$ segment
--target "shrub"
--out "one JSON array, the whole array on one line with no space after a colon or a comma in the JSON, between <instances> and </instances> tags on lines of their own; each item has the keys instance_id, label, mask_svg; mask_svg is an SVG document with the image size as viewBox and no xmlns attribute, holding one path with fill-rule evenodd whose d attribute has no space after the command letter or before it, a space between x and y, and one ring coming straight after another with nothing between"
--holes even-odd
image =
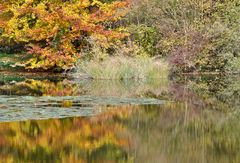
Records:
<instances>
[{"instance_id":1,"label":"shrub","mask_svg":"<svg viewBox=\"0 0 240 163\"><path fill-rule=\"evenodd\" d=\"M239 26L240 18L240 6L238 0L225 1L217 0L214 1L210 0L203 1L189 0L134 0L131 10L128 15L126 22L130 24L134 24L134 29L132 33L133 39L144 44L141 45L147 52L150 47L152 55L159 55L163 57L167 56L169 59L174 71L186 72L201 71L234 71L230 69L237 66L228 66L233 62L230 60L234 60L234 64L237 64L236 60L240 55L239 43L240 43L240 30ZM152 35L155 37L148 37L147 46L145 44L144 37L138 37L142 34L137 31L143 31L144 26L144 35L148 34L148 29L154 29L156 34Z\"/></svg>"}]
</instances>

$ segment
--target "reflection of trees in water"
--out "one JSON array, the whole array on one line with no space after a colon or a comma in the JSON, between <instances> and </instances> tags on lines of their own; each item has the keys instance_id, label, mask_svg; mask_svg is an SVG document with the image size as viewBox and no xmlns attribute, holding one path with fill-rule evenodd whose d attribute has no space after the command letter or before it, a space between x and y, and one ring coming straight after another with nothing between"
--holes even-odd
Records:
<instances>
[{"instance_id":1,"label":"reflection of trees in water","mask_svg":"<svg viewBox=\"0 0 240 163\"><path fill-rule=\"evenodd\" d=\"M190 107L203 108L209 106L213 109L220 110L228 110L232 108L239 108L240 104L240 78L237 76L228 77L218 76L197 76L191 77L191 76L181 80L172 82L170 86L169 92L174 100L187 102L192 106Z\"/></svg>"},{"instance_id":2,"label":"reflection of trees in water","mask_svg":"<svg viewBox=\"0 0 240 163\"><path fill-rule=\"evenodd\" d=\"M62 120L36 121L16 123L6 123L0 125L0 142L1 156L9 160L14 158L23 161L29 161L37 159L52 161L58 160L63 161L101 161L103 162L107 160L116 161L132 159L136 162L155 162L160 160L163 162L234 162L239 162L240 152L239 148L240 144L239 138L240 134L239 112L228 109L228 113L221 109L227 106L231 108L236 108L235 102L240 98L225 95L227 103L221 100L220 96L238 82L237 80L229 81L227 85L216 80L211 81L205 80L195 79L193 80L186 80L185 83L172 82L169 86L167 95L171 101L163 105L159 106L150 105L146 106L117 107L117 108L100 116L88 118L74 118ZM164 96L159 93L157 97Z\"/></svg>"},{"instance_id":3,"label":"reflection of trees in water","mask_svg":"<svg viewBox=\"0 0 240 163\"><path fill-rule=\"evenodd\" d=\"M162 92L167 92L168 90L168 79L158 79L154 81L138 81L132 80L124 81L112 80L114 81L108 80L100 80L94 81L94 80L86 82L80 83L79 82L79 86L84 93L86 94L98 96L106 96L125 97L129 97L148 96L152 94L155 96L159 94L162 94Z\"/></svg>"},{"instance_id":4,"label":"reflection of trees in water","mask_svg":"<svg viewBox=\"0 0 240 163\"><path fill-rule=\"evenodd\" d=\"M135 153L136 162L156 162L160 160L163 162L240 162L240 142L239 138L240 134L240 128L239 115L240 117L239 106L240 82L239 77L229 78L223 78L215 77L213 78L188 78L183 81L175 81L170 83L168 93L168 97L173 101L160 106L155 106L151 105L138 110L135 114L131 114L127 121L123 122L128 125L130 129L130 132L134 138L134 145L132 153Z\"/></svg>"},{"instance_id":5,"label":"reflection of trees in water","mask_svg":"<svg viewBox=\"0 0 240 163\"><path fill-rule=\"evenodd\" d=\"M240 162L240 128L239 117L240 113L237 109L239 106L239 100L240 84L238 78L217 78L188 78L183 81L173 81L169 84L162 86L158 84L154 85L148 85L134 84L127 87L121 83L114 86L114 83L107 88L108 82L99 83L95 82L83 83L70 83L67 81L61 81L60 84L48 81L27 81L9 85L12 91L11 86L23 85L33 90L41 90L40 95L46 94L53 95L63 93L60 95L72 95L81 93L97 95L112 94L118 96L120 95L127 96L129 91L133 95L140 94L158 98L164 97L173 101L160 106L148 105L150 106L120 107L100 116L88 118L75 118L60 120L38 121L15 123L6 123L0 125L0 156L10 160L14 158L23 161L40 160L44 159L51 162L58 160L65 162L83 161L103 161L110 160L115 161L126 160L134 158L136 162L156 162L160 160L164 162ZM4 84L0 89L3 90Z\"/></svg>"},{"instance_id":6,"label":"reflection of trees in water","mask_svg":"<svg viewBox=\"0 0 240 163\"><path fill-rule=\"evenodd\" d=\"M188 106L183 102L170 102L164 105L158 106L153 105L136 107L118 107L101 116L89 118L76 118L61 120L57 120L23 123L16 128L20 128L14 132L0 129L0 133L4 133L8 135L17 135L18 131L23 133L14 138L24 137L21 142L13 147L15 150L28 144L30 152L34 151L35 158L43 157L50 157L51 159L68 160L75 158L83 158L88 161L114 159L112 160L121 159L126 160L135 157L136 162L147 161L153 162L159 160L172 162L181 161L179 162L200 161L211 162L223 160L226 161L233 160L237 161L239 158L239 137L240 125L238 120L239 114L233 115L223 112L215 111L209 106L203 109L192 108ZM12 141L10 136L9 142L1 145L8 147L11 142L17 142L16 139ZM27 159L35 159L32 157L26 156ZM43 155L44 152L50 154Z\"/></svg>"},{"instance_id":7,"label":"reflection of trees in water","mask_svg":"<svg viewBox=\"0 0 240 163\"><path fill-rule=\"evenodd\" d=\"M58 81L56 82L48 80L40 80L28 79L21 82L7 84L0 86L0 90L1 94L10 95L20 95L25 96L23 95L38 96L44 96L48 95L53 96L73 96L79 94L77 85L70 82L71 81L66 80Z\"/></svg>"},{"instance_id":8,"label":"reflection of trees in water","mask_svg":"<svg viewBox=\"0 0 240 163\"><path fill-rule=\"evenodd\" d=\"M4 162L4 160L9 161L13 160L18 161L29 162L39 160L43 160L47 162L54 162L58 161L63 162L81 162L98 161L102 162L109 161L126 161L131 159L127 151L128 147L131 143L126 126L117 121L118 120L126 118L131 112L131 108L126 106L118 111L111 111L107 114L103 114L97 117L87 118L73 118L58 120L35 121L19 122L5 123L0 125L0 156Z\"/></svg>"},{"instance_id":9,"label":"reflection of trees in water","mask_svg":"<svg viewBox=\"0 0 240 163\"><path fill-rule=\"evenodd\" d=\"M170 103L156 107L151 105L138 110L135 114L131 114L127 121L124 121L124 124L128 124L129 131L134 139L132 150L131 152L135 154L136 162L215 162L240 162L240 142L239 138L240 134L240 128L239 117L240 113L230 113L215 111L209 106L201 110L196 111L195 109L188 107L182 102L170 102Z\"/></svg>"},{"instance_id":10,"label":"reflection of trees in water","mask_svg":"<svg viewBox=\"0 0 240 163\"><path fill-rule=\"evenodd\" d=\"M48 79L22 79L19 81L16 79L13 80L19 82L5 82L1 80L0 85L0 93L8 95L8 94L17 95L32 95L39 96L43 95L58 96L72 96L81 95L104 96L127 97L136 97L140 96L151 97L162 99L186 100L190 100L193 98L197 98L201 97L205 100L212 98L218 98L215 100L219 100L226 103L230 100L233 100L240 96L240 82L239 77L224 77L212 76L208 77L200 76L194 77L186 77L183 79L177 80L159 79L147 81L135 81L131 80L127 81L91 80L82 80L60 79L56 81ZM200 106L202 104L198 101Z\"/></svg>"},{"instance_id":11,"label":"reflection of trees in water","mask_svg":"<svg viewBox=\"0 0 240 163\"><path fill-rule=\"evenodd\" d=\"M160 94L163 92L167 92L168 80L164 79L159 80L155 82L120 81L98 80L99 81L89 80L79 81L67 80L69 79L55 81L49 80L26 79L25 81L3 83L0 87L0 94L9 95L27 95L42 96L46 95L51 96L73 96L80 95L103 96L127 97L129 97L148 95L148 92L154 92L154 94Z\"/></svg>"}]
</instances>

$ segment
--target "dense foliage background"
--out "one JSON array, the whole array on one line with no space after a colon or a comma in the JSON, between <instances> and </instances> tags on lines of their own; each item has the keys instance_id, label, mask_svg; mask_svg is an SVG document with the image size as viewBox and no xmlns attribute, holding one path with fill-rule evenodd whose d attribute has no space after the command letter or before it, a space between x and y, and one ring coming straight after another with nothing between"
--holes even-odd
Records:
<instances>
[{"instance_id":1,"label":"dense foliage background","mask_svg":"<svg viewBox=\"0 0 240 163\"><path fill-rule=\"evenodd\" d=\"M27 52L32 55L26 62L17 65L23 66L29 69L70 69L74 67L76 62L81 55L82 60L96 58L97 63L107 56L117 55L123 57L128 56L133 57L140 56L144 56L167 59L169 62L174 72L211 72L215 71L228 72L239 72L240 66L240 50L239 46L240 40L240 2L237 0L207 0L203 1L189 0L133 0L129 1L105 0L77 0L67 1L57 0L53 1L45 0L32 0L2 1L0 7L0 51L13 53L18 52Z\"/></svg>"},{"instance_id":2,"label":"dense foliage background","mask_svg":"<svg viewBox=\"0 0 240 163\"><path fill-rule=\"evenodd\" d=\"M240 39L240 2L237 0L207 0L203 1L189 0L134 0L132 9L129 14L127 20L130 25L130 28L133 34L133 39L140 45L151 55L157 55L169 58L171 64L175 70L186 72L201 71L230 71L239 72L240 66L240 51L239 47Z\"/></svg>"}]
</instances>

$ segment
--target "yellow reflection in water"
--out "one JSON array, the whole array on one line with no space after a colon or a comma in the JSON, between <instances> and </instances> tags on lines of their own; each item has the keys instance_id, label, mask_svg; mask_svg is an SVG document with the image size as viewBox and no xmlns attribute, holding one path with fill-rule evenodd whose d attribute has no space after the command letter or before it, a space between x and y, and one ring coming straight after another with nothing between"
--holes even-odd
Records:
<instances>
[{"instance_id":1,"label":"yellow reflection in water","mask_svg":"<svg viewBox=\"0 0 240 163\"><path fill-rule=\"evenodd\" d=\"M125 125L113 121L116 119L121 119L131 114L130 107L125 106L118 111L111 111L106 114L103 114L97 117L85 118L72 118L59 120L59 119L54 120L36 121L17 122L5 123L0 124L0 154L1 160L19 162L17 161L27 162L44 160L47 162L85 162L97 160L101 162L110 161L131 161L131 159L127 152L128 147L131 143L131 139L129 136Z\"/></svg>"}]
</instances>

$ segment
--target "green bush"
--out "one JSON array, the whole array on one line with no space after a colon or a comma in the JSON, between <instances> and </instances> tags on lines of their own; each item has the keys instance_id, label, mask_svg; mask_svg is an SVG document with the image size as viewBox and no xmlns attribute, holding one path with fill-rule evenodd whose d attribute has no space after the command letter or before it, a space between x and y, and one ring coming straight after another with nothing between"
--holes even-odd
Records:
<instances>
[{"instance_id":1,"label":"green bush","mask_svg":"<svg viewBox=\"0 0 240 163\"><path fill-rule=\"evenodd\" d=\"M210 0L203 1L189 0L151 0L145 1L135 0L131 10L126 20L130 25L131 32L135 41L140 43L139 45L143 47L147 52L153 55L167 56L171 63L174 71L186 72L201 71L199 72L214 71L239 71L239 62L238 62L240 55L240 30L239 26L240 18L240 3L238 0L224 1L218 0L214 1Z\"/></svg>"},{"instance_id":2,"label":"green bush","mask_svg":"<svg viewBox=\"0 0 240 163\"><path fill-rule=\"evenodd\" d=\"M128 31L132 34L133 39L138 45L138 46L143 48L145 52L147 52L150 56L154 56L157 52L157 43L160 38L160 34L159 34L157 29L153 27L150 27L146 25L142 24L138 26L133 24L128 27Z\"/></svg>"}]
</instances>

